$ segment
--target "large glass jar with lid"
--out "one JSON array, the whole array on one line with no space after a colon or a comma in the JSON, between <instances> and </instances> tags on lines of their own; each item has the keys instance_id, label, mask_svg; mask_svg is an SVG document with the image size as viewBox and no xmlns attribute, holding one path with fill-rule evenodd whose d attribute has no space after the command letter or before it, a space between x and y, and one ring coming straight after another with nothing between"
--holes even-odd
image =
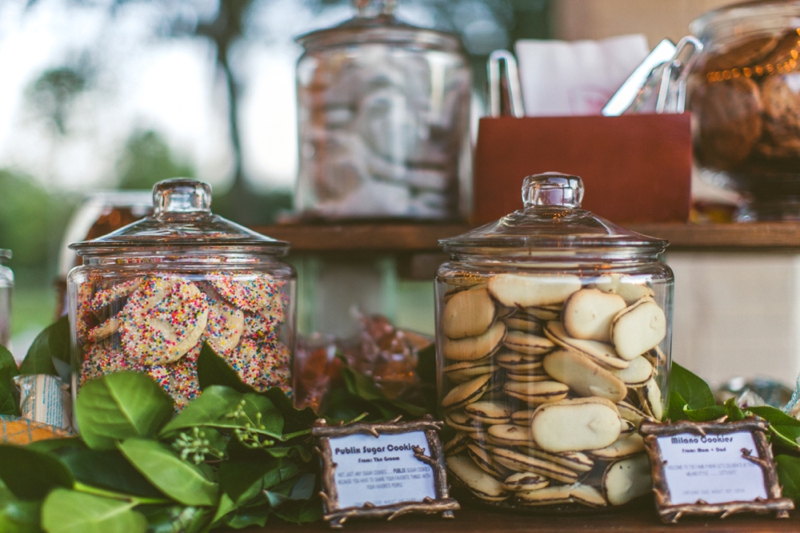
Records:
<instances>
[{"instance_id":1,"label":"large glass jar with lid","mask_svg":"<svg viewBox=\"0 0 800 533\"><path fill-rule=\"evenodd\" d=\"M171 395L178 411L199 393L197 362L203 346L208 346L237 373L244 382L261 391L274 386L291 392L291 363L295 339L295 269L278 259L287 253L290 245L254 232L211 213L211 189L207 184L189 179L175 179L159 182L153 189L154 214L99 238L70 245L84 261L68 274L69 315L72 330L73 394L87 381L113 372L129 370L147 373Z\"/></svg>"},{"instance_id":2,"label":"large glass jar with lid","mask_svg":"<svg viewBox=\"0 0 800 533\"><path fill-rule=\"evenodd\" d=\"M800 220L800 68L800 3L774 0L738 3L708 12L691 24L691 31L701 39L704 45L703 53L694 68L689 83L689 107L695 117L694 152L696 161L715 180L741 193L745 201L739 220Z\"/></svg>"},{"instance_id":3,"label":"large glass jar with lid","mask_svg":"<svg viewBox=\"0 0 800 533\"><path fill-rule=\"evenodd\" d=\"M306 216L327 219L419 219L438 220L459 218L461 204L465 205L470 172L469 111L471 80L470 66L459 39L455 35L405 24L394 17L394 0L353 0L359 14L336 27L315 31L298 37L297 41L304 49L296 68L298 108L299 168L295 207Z\"/></svg>"},{"instance_id":4,"label":"large glass jar with lid","mask_svg":"<svg viewBox=\"0 0 800 533\"><path fill-rule=\"evenodd\" d=\"M446 426L454 433L444 446L451 481L482 503L519 509L556 508L568 510L622 505L651 492L650 468L638 427L644 418L664 418L670 357L673 273L658 257L669 243L626 230L580 208L583 190L580 177L551 173L525 177L522 194L525 208L462 235L439 242L452 259L440 267L436 279L437 352L440 405Z\"/></svg>"}]
</instances>

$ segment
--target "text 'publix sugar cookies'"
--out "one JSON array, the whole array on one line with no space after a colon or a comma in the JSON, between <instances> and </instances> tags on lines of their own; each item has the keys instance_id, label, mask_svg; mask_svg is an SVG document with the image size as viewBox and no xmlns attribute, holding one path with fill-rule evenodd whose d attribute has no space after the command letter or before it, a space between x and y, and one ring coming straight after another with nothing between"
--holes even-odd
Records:
<instances>
[{"instance_id":1,"label":"text 'publix sugar cookies'","mask_svg":"<svg viewBox=\"0 0 800 533\"><path fill-rule=\"evenodd\" d=\"M481 501L497 506L522 509L553 508L568 510L622 505L651 492L648 463L638 426L644 418L663 418L671 349L671 316L674 277L670 269L657 258L669 243L631 232L581 209L583 183L577 176L550 173L526 177L523 184L524 209L462 235L439 242L452 259L440 267L436 280L437 353L441 414L453 436L444 447L453 485Z\"/></svg>"},{"instance_id":2,"label":"text 'publix sugar cookies'","mask_svg":"<svg viewBox=\"0 0 800 533\"><path fill-rule=\"evenodd\" d=\"M153 189L155 214L97 239L71 245L83 259L83 265L73 270L68 277L71 323L73 330L73 393L87 381L109 373L127 370L147 373L172 397L178 411L199 393L197 360L205 343L213 349L246 383L261 391L274 386L291 393L291 362L294 345L294 289L296 276L292 267L278 259L288 251L289 243L273 240L210 213L210 186L194 180L176 179L158 182Z\"/></svg>"}]
</instances>

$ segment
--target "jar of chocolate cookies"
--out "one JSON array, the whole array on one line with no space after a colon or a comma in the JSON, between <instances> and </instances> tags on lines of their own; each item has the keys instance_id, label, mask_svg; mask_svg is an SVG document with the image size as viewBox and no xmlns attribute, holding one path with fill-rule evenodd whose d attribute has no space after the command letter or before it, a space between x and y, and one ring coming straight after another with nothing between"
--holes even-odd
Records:
<instances>
[{"instance_id":1,"label":"jar of chocolate cookies","mask_svg":"<svg viewBox=\"0 0 800 533\"><path fill-rule=\"evenodd\" d=\"M694 150L696 162L714 179L741 193L746 202L739 216L739 220L800 220L800 70L798 66L800 51L800 2L762 1L732 5L709 12L692 23L691 30L704 43L704 51L693 70L689 83L689 107L696 119L694 131Z\"/></svg>"},{"instance_id":2,"label":"jar of chocolate cookies","mask_svg":"<svg viewBox=\"0 0 800 533\"><path fill-rule=\"evenodd\" d=\"M671 348L671 321L674 277L669 267L658 259L668 242L631 232L580 208L584 188L580 178L553 172L524 178L522 195L525 208L460 236L439 241L452 260L440 266L436 279L437 356L441 414L450 433L444 446L451 482L479 502L516 509L542 508L572 510L623 505L652 492L649 464L638 428L643 418L664 419Z\"/></svg>"},{"instance_id":3,"label":"jar of chocolate cookies","mask_svg":"<svg viewBox=\"0 0 800 533\"><path fill-rule=\"evenodd\" d=\"M245 383L260 391L276 386L291 393L291 363L295 339L295 269L278 259L287 253L290 244L261 235L211 213L211 189L207 184L186 178L161 181L153 187L154 214L104 236L70 245L83 260L83 265L73 269L68 276L69 315L72 330L73 394L86 382L109 373L127 370L148 373L173 399L178 411L199 393L198 358L218 359L212 363L228 365Z\"/></svg>"}]
</instances>

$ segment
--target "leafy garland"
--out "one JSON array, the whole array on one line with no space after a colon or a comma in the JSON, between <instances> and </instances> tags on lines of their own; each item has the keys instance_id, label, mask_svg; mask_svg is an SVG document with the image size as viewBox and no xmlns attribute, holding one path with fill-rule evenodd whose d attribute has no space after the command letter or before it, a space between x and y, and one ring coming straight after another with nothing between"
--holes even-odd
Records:
<instances>
[{"instance_id":1,"label":"leafy garland","mask_svg":"<svg viewBox=\"0 0 800 533\"><path fill-rule=\"evenodd\" d=\"M36 442L26 446L0 445L0 531L12 533L77 533L204 532L221 527L238 528L264 525L275 518L297 523L320 520L322 513L319 491L319 465L314 455L310 430L317 417L311 409L298 410L279 388L260 393L243 383L231 368L206 344L198 359L198 374L202 393L175 417L172 399L146 375L127 372L112 374L83 385L74 406L81 437ZM732 399L718 406L707 383L678 364L672 364L667 417L672 421L740 420L752 413L770 421L770 435L785 496L800 501L800 421L773 407L738 408ZM435 357L432 349L420 353L418 370L424 391L424 406L388 399L372 379L343 363L344 386L331 391L323 414L330 422L358 419L381 421L401 414L410 419L435 410ZM44 330L34 342L19 370L9 352L0 346L0 414L19 415L18 400L12 378L19 373L48 373L69 379L69 325L64 318Z\"/></svg>"},{"instance_id":2,"label":"leafy garland","mask_svg":"<svg viewBox=\"0 0 800 533\"><path fill-rule=\"evenodd\" d=\"M74 411L81 431L80 437L36 442L26 446L0 445L0 532L98 533L119 532L205 532L219 527L238 528L263 525L275 518L299 524L321 519L319 463L314 455L310 429L318 417L310 408L298 410L277 387L261 394L242 382L232 369L206 344L198 357L198 375L202 393L175 417L172 399L147 375L127 372L111 374L84 384L78 395ZM58 375L69 382L69 324L63 318L39 334L18 371L11 354L0 346L0 414L20 415L12 377L20 372ZM331 423L346 420L386 420L399 415L415 419L433 408L388 399L370 378L343 363L344 386L329 398L324 416ZM421 355L430 373L435 367L433 350ZM426 396L435 403L435 393Z\"/></svg>"}]
</instances>

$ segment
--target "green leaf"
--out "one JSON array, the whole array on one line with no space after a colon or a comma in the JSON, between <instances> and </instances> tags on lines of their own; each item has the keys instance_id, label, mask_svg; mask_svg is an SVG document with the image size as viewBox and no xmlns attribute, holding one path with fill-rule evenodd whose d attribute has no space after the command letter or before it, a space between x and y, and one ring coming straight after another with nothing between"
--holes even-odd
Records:
<instances>
[{"instance_id":1,"label":"green leaf","mask_svg":"<svg viewBox=\"0 0 800 533\"><path fill-rule=\"evenodd\" d=\"M775 456L776 465L780 483L782 487L782 496L790 498L796 501L800 501L800 458L783 454Z\"/></svg>"},{"instance_id":2,"label":"green leaf","mask_svg":"<svg viewBox=\"0 0 800 533\"><path fill-rule=\"evenodd\" d=\"M159 498L163 495L152 486L146 478L130 464L118 450L93 450L67 449L55 452L59 458L70 470L78 482L92 486L141 497L152 498Z\"/></svg>"},{"instance_id":3,"label":"green leaf","mask_svg":"<svg viewBox=\"0 0 800 533\"><path fill-rule=\"evenodd\" d=\"M116 442L132 437L148 437L156 435L161 426L173 416L173 402L166 392L147 375L134 372L120 372L106 375L99 379L88 381L81 389L76 401L75 410L77 422L84 440L89 447L95 449L113 449Z\"/></svg>"},{"instance_id":4,"label":"green leaf","mask_svg":"<svg viewBox=\"0 0 800 533\"><path fill-rule=\"evenodd\" d=\"M675 422L683 420L688 420L688 416L686 413L687 406L686 401L682 398L681 394L675 391L669 391L668 408L668 414L667 419L672 422Z\"/></svg>"},{"instance_id":5,"label":"green leaf","mask_svg":"<svg viewBox=\"0 0 800 533\"><path fill-rule=\"evenodd\" d=\"M53 456L25 448L11 445L0 445L0 478L8 489L18 498L22 500L41 500L53 489L59 487L71 488L74 483L74 478L66 466Z\"/></svg>"},{"instance_id":6,"label":"green leaf","mask_svg":"<svg viewBox=\"0 0 800 533\"><path fill-rule=\"evenodd\" d=\"M25 501L17 499L4 484L0 481L0 530L4 533L39 533L41 530L39 526L40 520L41 502L37 501Z\"/></svg>"},{"instance_id":7,"label":"green leaf","mask_svg":"<svg viewBox=\"0 0 800 533\"><path fill-rule=\"evenodd\" d=\"M241 529L254 526L264 527L267 522L268 516L271 512L270 509L264 506L250 508L239 508L233 513L228 515L224 521L228 527L235 529Z\"/></svg>"},{"instance_id":8,"label":"green leaf","mask_svg":"<svg viewBox=\"0 0 800 533\"><path fill-rule=\"evenodd\" d=\"M196 398L192 401L174 418L161 429L159 436L163 437L180 430L198 426L211 425L235 410L244 395L228 387L214 385L207 388Z\"/></svg>"},{"instance_id":9,"label":"green leaf","mask_svg":"<svg viewBox=\"0 0 800 533\"><path fill-rule=\"evenodd\" d=\"M196 427L234 428L258 421L261 430L267 432L276 437L280 437L283 427L283 416L267 397L253 393L241 394L227 387L217 386L211 386L185 408L183 412L165 426L159 434L163 437L180 430ZM231 417L230 414L237 410L241 404L246 417Z\"/></svg>"},{"instance_id":10,"label":"green leaf","mask_svg":"<svg viewBox=\"0 0 800 533\"><path fill-rule=\"evenodd\" d=\"M202 390L213 385L223 385L231 388L238 392L245 393L255 393L257 391L249 385L245 384L233 368L229 365L213 350L208 343L204 343L203 347L198 357L197 364L198 379L199 385Z\"/></svg>"},{"instance_id":11,"label":"green leaf","mask_svg":"<svg viewBox=\"0 0 800 533\"><path fill-rule=\"evenodd\" d=\"M266 474L273 470L279 470L280 461L276 459L255 462L251 461L235 461L231 460L223 462L220 466L218 475L220 487L229 498L238 505L243 505L256 496L265 488L263 479Z\"/></svg>"},{"instance_id":12,"label":"green leaf","mask_svg":"<svg viewBox=\"0 0 800 533\"><path fill-rule=\"evenodd\" d=\"M701 409L707 407L714 406L716 403L712 391L706 382L696 375L673 361L669 379L669 388L670 392L676 392L681 396L691 410Z\"/></svg>"},{"instance_id":13,"label":"green leaf","mask_svg":"<svg viewBox=\"0 0 800 533\"><path fill-rule=\"evenodd\" d=\"M70 355L70 329L68 317L64 316L43 330L33 341L20 367L20 373L25 374L47 374L59 376L65 383L69 383ZM55 361L66 364L66 373L57 371ZM63 369L64 365L58 367Z\"/></svg>"},{"instance_id":14,"label":"green leaf","mask_svg":"<svg viewBox=\"0 0 800 533\"><path fill-rule=\"evenodd\" d=\"M208 508L175 506L143 506L139 509L146 517L149 525L148 533L198 533L205 532L212 514Z\"/></svg>"},{"instance_id":15,"label":"green leaf","mask_svg":"<svg viewBox=\"0 0 800 533\"><path fill-rule=\"evenodd\" d=\"M757 407L751 407L747 410L768 421L770 425L770 433L772 436L772 444L781 446L793 450L800 451L800 444L797 443L800 436L800 421L785 413L779 409L768 406L761 406Z\"/></svg>"},{"instance_id":16,"label":"green leaf","mask_svg":"<svg viewBox=\"0 0 800 533\"><path fill-rule=\"evenodd\" d=\"M218 522L238 508L237 504L230 498L227 494L223 493L220 498L220 502L219 503L215 514L211 522L213 524Z\"/></svg>"},{"instance_id":17,"label":"green leaf","mask_svg":"<svg viewBox=\"0 0 800 533\"><path fill-rule=\"evenodd\" d=\"M50 439L33 442L25 446L25 449L37 451L43 453L49 453L58 456L62 451L66 451L74 449L86 450L88 448L80 437L70 437L66 438Z\"/></svg>"},{"instance_id":18,"label":"green leaf","mask_svg":"<svg viewBox=\"0 0 800 533\"><path fill-rule=\"evenodd\" d=\"M734 422L743 420L747 416L745 412L740 408L736 404L736 398L729 398L724 404L724 405L728 419L728 421Z\"/></svg>"},{"instance_id":19,"label":"green leaf","mask_svg":"<svg viewBox=\"0 0 800 533\"><path fill-rule=\"evenodd\" d=\"M274 511L277 516L286 521L299 524L314 522L322 519L323 512L321 499L317 496L308 500L289 501Z\"/></svg>"},{"instance_id":20,"label":"green leaf","mask_svg":"<svg viewBox=\"0 0 800 533\"><path fill-rule=\"evenodd\" d=\"M4 415L19 416L18 395L13 379L19 372L13 356L6 348L0 345L0 415Z\"/></svg>"},{"instance_id":21,"label":"green leaf","mask_svg":"<svg viewBox=\"0 0 800 533\"><path fill-rule=\"evenodd\" d=\"M144 533L147 529L147 520L143 515L133 510L135 503L105 498L92 495L64 489L56 489L46 498L42 507L42 526L49 533Z\"/></svg>"},{"instance_id":22,"label":"green leaf","mask_svg":"<svg viewBox=\"0 0 800 533\"><path fill-rule=\"evenodd\" d=\"M168 447L155 441L137 438L132 438L124 441L118 445L119 449L135 468L157 488L171 498L185 505L194 506L213 506L217 504L219 496L219 486L206 478L201 470L194 465L182 460Z\"/></svg>"},{"instance_id":23,"label":"green leaf","mask_svg":"<svg viewBox=\"0 0 800 533\"><path fill-rule=\"evenodd\" d=\"M315 412L309 407L302 409L296 409L292 400L278 387L274 387L269 389L261 395L269 399L277 408L283 417L284 423L283 431L286 433L292 433L310 428L318 418Z\"/></svg>"},{"instance_id":24,"label":"green leaf","mask_svg":"<svg viewBox=\"0 0 800 533\"><path fill-rule=\"evenodd\" d=\"M723 406L715 405L713 406L693 410L687 409L684 411L688 420L695 422L706 422L716 420L728 414L728 410Z\"/></svg>"}]
</instances>

